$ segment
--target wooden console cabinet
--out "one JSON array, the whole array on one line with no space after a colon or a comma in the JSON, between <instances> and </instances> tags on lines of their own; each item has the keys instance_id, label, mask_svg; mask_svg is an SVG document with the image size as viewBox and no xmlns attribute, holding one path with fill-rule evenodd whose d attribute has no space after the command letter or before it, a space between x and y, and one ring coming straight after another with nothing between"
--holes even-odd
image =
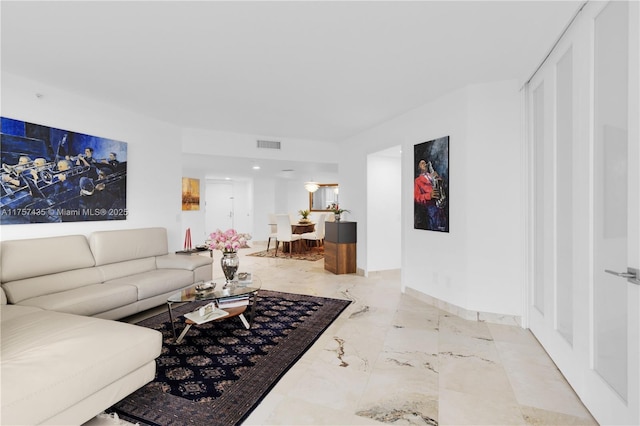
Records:
<instances>
[{"instance_id":1,"label":"wooden console cabinet","mask_svg":"<svg viewBox=\"0 0 640 426\"><path fill-rule=\"evenodd\" d=\"M357 232L357 222L338 221L340 222L325 222L324 261L325 269L335 274L341 274L356 273L356 254Z\"/></svg>"}]
</instances>

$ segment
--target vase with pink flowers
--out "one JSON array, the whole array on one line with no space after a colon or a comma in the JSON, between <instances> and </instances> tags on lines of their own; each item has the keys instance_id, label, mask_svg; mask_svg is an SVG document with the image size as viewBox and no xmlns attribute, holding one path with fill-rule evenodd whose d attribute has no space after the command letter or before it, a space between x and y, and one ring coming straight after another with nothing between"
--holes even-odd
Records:
<instances>
[{"instance_id":1,"label":"vase with pink flowers","mask_svg":"<svg viewBox=\"0 0 640 426\"><path fill-rule=\"evenodd\" d=\"M207 243L211 250L218 250L222 251L221 266L226 279L225 288L233 281L239 267L239 259L237 253L238 248L248 247L247 241L251 239L251 235L244 233L239 233L234 229L229 229L224 232L218 229L209 235Z\"/></svg>"}]
</instances>

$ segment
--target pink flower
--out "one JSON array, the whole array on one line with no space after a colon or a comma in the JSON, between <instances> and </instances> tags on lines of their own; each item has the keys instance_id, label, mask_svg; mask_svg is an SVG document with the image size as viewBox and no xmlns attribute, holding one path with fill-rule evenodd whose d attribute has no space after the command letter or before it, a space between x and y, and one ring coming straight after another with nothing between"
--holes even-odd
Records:
<instances>
[{"instance_id":1,"label":"pink flower","mask_svg":"<svg viewBox=\"0 0 640 426\"><path fill-rule=\"evenodd\" d=\"M220 250L224 252L235 252L242 247L247 247L247 241L251 239L251 235L239 233L234 229L229 229L223 233L220 229L217 229L211 234L207 243L211 249Z\"/></svg>"}]
</instances>

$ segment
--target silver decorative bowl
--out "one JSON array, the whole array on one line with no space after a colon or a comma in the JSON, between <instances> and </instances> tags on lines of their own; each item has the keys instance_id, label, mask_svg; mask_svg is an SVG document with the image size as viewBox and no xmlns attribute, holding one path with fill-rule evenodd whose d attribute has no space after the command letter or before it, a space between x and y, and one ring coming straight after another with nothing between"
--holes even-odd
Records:
<instances>
[{"instance_id":1,"label":"silver decorative bowl","mask_svg":"<svg viewBox=\"0 0 640 426\"><path fill-rule=\"evenodd\" d=\"M215 289L216 285L216 283L214 282L205 282L195 286L196 291L200 292L207 291Z\"/></svg>"}]
</instances>

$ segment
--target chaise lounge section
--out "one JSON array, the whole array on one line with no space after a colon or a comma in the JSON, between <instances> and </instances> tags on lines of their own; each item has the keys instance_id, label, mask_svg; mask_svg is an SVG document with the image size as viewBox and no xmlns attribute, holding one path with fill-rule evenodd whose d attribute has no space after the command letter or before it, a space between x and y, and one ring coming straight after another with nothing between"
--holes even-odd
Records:
<instances>
[{"instance_id":1,"label":"chaise lounge section","mask_svg":"<svg viewBox=\"0 0 640 426\"><path fill-rule=\"evenodd\" d=\"M3 291L3 303L0 308L1 314L1 406L0 425L80 425L153 379L155 375L155 359L160 353L162 342L161 334L154 330L120 322L44 310L33 307L6 304Z\"/></svg>"},{"instance_id":2,"label":"chaise lounge section","mask_svg":"<svg viewBox=\"0 0 640 426\"><path fill-rule=\"evenodd\" d=\"M212 258L169 254L165 228L139 229L95 232L88 237L76 235L1 242L0 252L0 274L2 301L0 305L1 369L1 424L81 424L153 379L155 374L155 359L160 353L162 342L160 333L130 324L110 320L122 318L164 303L169 295L196 282L210 280L212 275Z\"/></svg>"}]
</instances>

